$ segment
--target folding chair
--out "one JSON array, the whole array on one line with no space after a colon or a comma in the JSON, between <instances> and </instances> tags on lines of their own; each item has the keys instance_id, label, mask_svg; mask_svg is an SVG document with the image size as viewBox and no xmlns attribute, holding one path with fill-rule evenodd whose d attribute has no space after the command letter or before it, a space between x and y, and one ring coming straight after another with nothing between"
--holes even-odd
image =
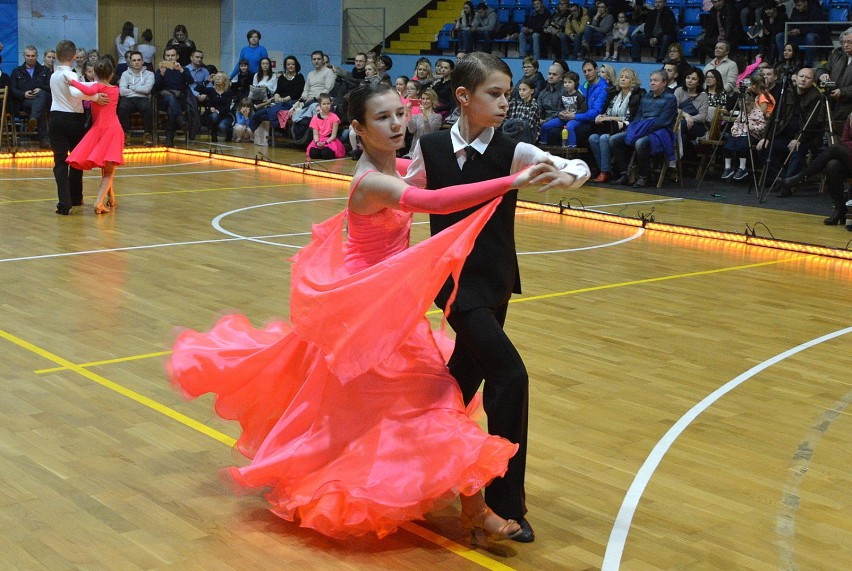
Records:
<instances>
[{"instance_id":1,"label":"folding chair","mask_svg":"<svg viewBox=\"0 0 852 571\"><path fill-rule=\"evenodd\" d=\"M3 141L6 140L6 147L11 151L17 149L17 136L14 121L11 110L11 101L9 101L11 95L9 87L5 87L0 90L0 118L0 148L4 147Z\"/></svg>"}]
</instances>

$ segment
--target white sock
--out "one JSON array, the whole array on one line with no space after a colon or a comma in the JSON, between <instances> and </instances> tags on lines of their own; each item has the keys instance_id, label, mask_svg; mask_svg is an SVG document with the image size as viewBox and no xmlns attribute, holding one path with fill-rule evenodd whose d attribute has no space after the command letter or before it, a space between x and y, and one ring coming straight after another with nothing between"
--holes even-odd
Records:
<instances>
[{"instance_id":1,"label":"white sock","mask_svg":"<svg viewBox=\"0 0 852 571\"><path fill-rule=\"evenodd\" d=\"M730 158L725 158L724 161L726 170L731 169L732 165L732 159Z\"/></svg>"},{"instance_id":2,"label":"white sock","mask_svg":"<svg viewBox=\"0 0 852 571\"><path fill-rule=\"evenodd\" d=\"M743 170L746 170L746 164L747 162L746 158L741 158L739 161L739 168Z\"/></svg>"}]
</instances>

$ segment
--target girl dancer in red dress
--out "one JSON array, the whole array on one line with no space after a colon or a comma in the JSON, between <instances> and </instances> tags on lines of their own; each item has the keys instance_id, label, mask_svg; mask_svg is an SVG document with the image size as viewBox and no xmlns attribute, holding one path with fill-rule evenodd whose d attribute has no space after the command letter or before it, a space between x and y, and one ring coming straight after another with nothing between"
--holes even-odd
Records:
<instances>
[{"instance_id":1,"label":"girl dancer in red dress","mask_svg":"<svg viewBox=\"0 0 852 571\"><path fill-rule=\"evenodd\" d=\"M375 533L379 538L393 532L405 521L416 519L461 495L463 525L473 531L477 544L489 536L505 538L520 530L518 523L501 518L486 507L481 488L503 473L518 445L485 433L466 412L460 392L424 314L449 274L458 275L477 236L506 190L521 186L551 182L555 168L542 163L515 175L480 183L430 191L407 186L396 173L396 152L405 145L406 111L398 94L391 86L366 84L349 93L349 117L365 149L353 177L347 209L313 228L313 240L295 256L291 274L290 323L273 322L257 330L241 314L223 317L210 332L185 331L177 338L168 368L173 383L191 398L212 391L218 415L241 422L242 432L236 448L252 462L229 473L240 488L267 488L265 496L278 516L337 538ZM412 212L449 212L487 202L479 211L441 233L409 248Z\"/></svg>"},{"instance_id":2,"label":"girl dancer in red dress","mask_svg":"<svg viewBox=\"0 0 852 571\"><path fill-rule=\"evenodd\" d=\"M119 88L109 83L113 75L114 69L110 60L102 59L96 62L94 68L97 81L93 83L82 83L73 79L69 83L88 96L103 92L109 96L109 104L101 106L92 106L93 125L66 159L69 164L80 170L90 170L96 167L101 167L102 177L94 209L97 214L107 213L117 205L113 185L113 179L116 166L123 164L124 133L117 116L117 106L119 98ZM109 200L104 204L105 198Z\"/></svg>"}]
</instances>

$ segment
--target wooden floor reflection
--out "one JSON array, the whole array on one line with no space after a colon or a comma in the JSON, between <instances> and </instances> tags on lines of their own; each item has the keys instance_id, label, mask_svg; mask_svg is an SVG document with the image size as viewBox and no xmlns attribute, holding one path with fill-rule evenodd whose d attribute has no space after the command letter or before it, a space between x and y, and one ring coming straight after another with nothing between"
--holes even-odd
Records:
<instances>
[{"instance_id":1,"label":"wooden floor reflection","mask_svg":"<svg viewBox=\"0 0 852 571\"><path fill-rule=\"evenodd\" d=\"M530 445L527 486L529 518L538 533L535 544L502 543L491 552L469 552L453 505L385 540L332 541L275 518L258 497L234 497L218 478L218 470L233 460L229 447L239 428L216 417L207 398L187 403L170 388L162 367L176 327L207 328L227 309L246 313L256 324L288 314L289 257L309 240L310 225L338 212L345 205L346 183L202 158L159 153L135 157L117 172L118 210L98 217L91 210L97 175L86 176L86 205L67 218L53 214L56 193L48 161L5 162L0 177L0 286L2 290L0 401L0 560L7 569L119 568L242 569L252 568L365 569L837 569L852 558L849 456L852 428L849 416L852 324L852 262L717 242L525 210L517 212L517 236L525 292L511 303L507 328L525 358L531 377ZM610 212L647 209L635 203L643 195L589 186L566 194ZM664 220L672 207L706 220L702 202L655 203L655 213ZM771 224L823 228L801 215L760 211ZM732 228L757 220L748 209L732 207L724 213ZM354 161L326 164L331 171L350 172ZM414 225L414 240L426 238L426 225ZM297 163L299 155L273 157Z\"/></svg>"}]
</instances>

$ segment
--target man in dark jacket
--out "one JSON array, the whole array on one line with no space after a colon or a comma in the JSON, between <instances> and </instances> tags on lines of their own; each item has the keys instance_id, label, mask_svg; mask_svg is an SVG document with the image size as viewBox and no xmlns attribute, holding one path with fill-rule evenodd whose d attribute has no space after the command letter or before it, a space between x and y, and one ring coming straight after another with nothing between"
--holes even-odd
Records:
<instances>
[{"instance_id":1,"label":"man in dark jacket","mask_svg":"<svg viewBox=\"0 0 852 571\"><path fill-rule=\"evenodd\" d=\"M778 54L783 54L784 46L787 42L797 47L818 45L827 43L827 39L823 35L823 31L819 24L809 24L788 24L785 35L784 30L776 34L776 48ZM795 0L793 9L788 19L789 22L818 22L828 20L819 1ZM802 48L805 67L812 67L815 59L816 48Z\"/></svg>"},{"instance_id":2,"label":"man in dark jacket","mask_svg":"<svg viewBox=\"0 0 852 571\"><path fill-rule=\"evenodd\" d=\"M852 111L852 27L842 32L840 39L841 46L835 49L830 56L826 65L816 70L816 77L821 84L828 82L835 82L835 87L826 90L829 101L835 133L841 133L843 123Z\"/></svg>"},{"instance_id":3,"label":"man in dark jacket","mask_svg":"<svg viewBox=\"0 0 852 571\"><path fill-rule=\"evenodd\" d=\"M698 38L697 47L699 61L703 66L706 56L713 53L717 43L726 40L733 50L742 43L744 34L739 11L733 0L712 0L713 5L709 13L703 17L704 36Z\"/></svg>"},{"instance_id":4,"label":"man in dark jacket","mask_svg":"<svg viewBox=\"0 0 852 571\"><path fill-rule=\"evenodd\" d=\"M648 12L641 31L637 29L631 38L631 55L634 62L641 62L641 50L643 46L649 46L656 49L655 58L657 63L662 63L668 47L677 37L677 23L674 13L666 4L666 0L654 0L654 9Z\"/></svg>"},{"instance_id":5,"label":"man in dark jacket","mask_svg":"<svg viewBox=\"0 0 852 571\"><path fill-rule=\"evenodd\" d=\"M769 147L770 138L775 134L766 162L766 183L775 183L775 188L781 189L780 180L797 174L803 169L808 151L817 150L821 147L825 128L825 107L820 92L814 85L814 70L807 67L800 69L793 81L794 88L786 90L783 98L776 105L767 126L765 138L760 140L756 147L759 152ZM782 198L792 196L791 190L784 188L778 196Z\"/></svg>"},{"instance_id":6,"label":"man in dark jacket","mask_svg":"<svg viewBox=\"0 0 852 571\"><path fill-rule=\"evenodd\" d=\"M529 53L531 44L533 56L537 59L541 59L541 53L540 46L545 27L550 19L550 12L545 8L542 0L533 0L531 12L530 10L519 34L519 57L523 58Z\"/></svg>"},{"instance_id":7,"label":"man in dark jacket","mask_svg":"<svg viewBox=\"0 0 852 571\"><path fill-rule=\"evenodd\" d=\"M35 127L42 148L50 148L47 118L51 104L50 85L50 70L38 62L38 52L35 46L29 45L24 48L25 63L15 68L10 75L10 86L15 113L25 111L29 116L28 131Z\"/></svg>"}]
</instances>

